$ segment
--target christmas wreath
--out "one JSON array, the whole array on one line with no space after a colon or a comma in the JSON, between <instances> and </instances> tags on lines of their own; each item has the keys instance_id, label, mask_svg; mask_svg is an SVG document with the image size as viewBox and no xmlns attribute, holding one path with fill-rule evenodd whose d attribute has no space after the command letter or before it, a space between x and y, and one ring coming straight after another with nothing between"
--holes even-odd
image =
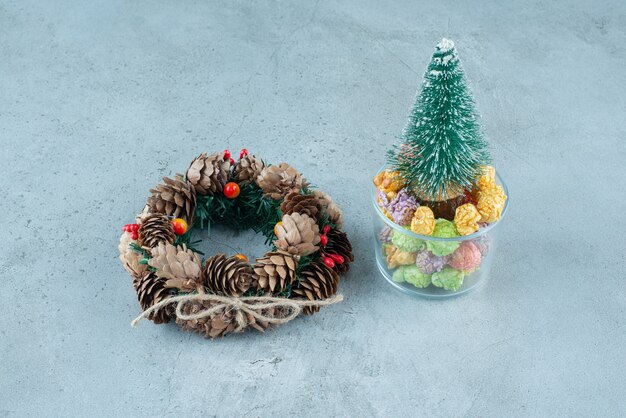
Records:
<instances>
[{"instance_id":1,"label":"christmas wreath","mask_svg":"<svg viewBox=\"0 0 626 418\"><path fill-rule=\"evenodd\" d=\"M133 325L145 318L158 324L175 320L184 330L196 332L212 338L253 328L262 332L270 326L285 323L302 313L311 315L324 306L340 301L342 297L337 294L340 274L347 272L354 258L351 245L342 228L342 211L325 192L313 189L300 173L288 164L270 165L243 149L236 163L227 150L222 153L202 154L193 160L185 174L167 178L153 189L147 203L134 224L125 224L119 246L120 260L133 279L142 314L133 321ZM271 250L251 264L243 253L229 256L222 254L210 256L203 261L192 237L194 231L219 223L238 230L251 229L264 235Z\"/></svg>"}]
</instances>

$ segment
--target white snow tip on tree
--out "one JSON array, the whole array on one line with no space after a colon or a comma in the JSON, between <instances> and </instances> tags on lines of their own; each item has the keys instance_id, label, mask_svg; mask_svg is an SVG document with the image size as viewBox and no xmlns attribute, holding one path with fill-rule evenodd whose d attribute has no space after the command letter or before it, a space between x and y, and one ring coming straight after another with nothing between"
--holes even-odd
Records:
<instances>
[{"instance_id":1,"label":"white snow tip on tree","mask_svg":"<svg viewBox=\"0 0 626 418\"><path fill-rule=\"evenodd\" d=\"M454 47L454 42L451 40L446 38L442 38L442 39L437 45L437 49L444 53L449 51L453 49Z\"/></svg>"}]
</instances>

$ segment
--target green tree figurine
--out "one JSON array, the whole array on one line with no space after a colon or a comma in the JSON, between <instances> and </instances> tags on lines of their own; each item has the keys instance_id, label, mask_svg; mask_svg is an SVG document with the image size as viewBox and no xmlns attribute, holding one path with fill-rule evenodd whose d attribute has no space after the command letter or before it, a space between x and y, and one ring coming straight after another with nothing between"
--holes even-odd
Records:
<instances>
[{"instance_id":1,"label":"green tree figurine","mask_svg":"<svg viewBox=\"0 0 626 418\"><path fill-rule=\"evenodd\" d=\"M401 144L396 146L389 152L388 161L406 179L416 195L427 201L442 201L453 198L461 194L467 189L471 189L482 172L481 166L488 164L490 159L482 132L478 122L474 104L453 42L444 38L437 46L427 69L422 86L401 137Z\"/></svg>"}]
</instances>

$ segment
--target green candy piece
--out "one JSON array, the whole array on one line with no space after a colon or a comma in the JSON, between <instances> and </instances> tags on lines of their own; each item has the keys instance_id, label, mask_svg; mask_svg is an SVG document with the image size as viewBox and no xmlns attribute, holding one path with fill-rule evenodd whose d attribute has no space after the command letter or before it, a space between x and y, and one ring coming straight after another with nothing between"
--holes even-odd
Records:
<instances>
[{"instance_id":1,"label":"green candy piece","mask_svg":"<svg viewBox=\"0 0 626 418\"><path fill-rule=\"evenodd\" d=\"M440 238L450 238L459 236L454 222L444 219L436 219L434 230L432 236Z\"/></svg>"},{"instance_id":2,"label":"green candy piece","mask_svg":"<svg viewBox=\"0 0 626 418\"><path fill-rule=\"evenodd\" d=\"M452 253L460 246L460 242L456 241L447 242L443 241L428 241L426 244L428 250L437 256L445 256ZM451 238L459 236L454 223L445 219L437 219L436 221L434 230L432 236L440 238Z\"/></svg>"},{"instance_id":3,"label":"green candy piece","mask_svg":"<svg viewBox=\"0 0 626 418\"><path fill-rule=\"evenodd\" d=\"M409 283L416 287L420 288L424 288L428 287L431 283L431 275L427 275L420 271L416 265L404 266L404 280Z\"/></svg>"},{"instance_id":4,"label":"green candy piece","mask_svg":"<svg viewBox=\"0 0 626 418\"><path fill-rule=\"evenodd\" d=\"M392 277L392 281L396 282L397 283L401 283L405 281L404 272L404 266L400 266L400 267L396 269L393 273Z\"/></svg>"},{"instance_id":5,"label":"green candy piece","mask_svg":"<svg viewBox=\"0 0 626 418\"><path fill-rule=\"evenodd\" d=\"M431 241L427 241L427 249L437 256L446 256L454 252L459 246L459 242L453 242Z\"/></svg>"},{"instance_id":6,"label":"green candy piece","mask_svg":"<svg viewBox=\"0 0 626 418\"><path fill-rule=\"evenodd\" d=\"M464 278L465 274L462 270L457 270L449 267L445 267L442 271L436 272L432 274L432 282L434 286L441 287L446 290L453 291L457 291L463 283Z\"/></svg>"},{"instance_id":7,"label":"green candy piece","mask_svg":"<svg viewBox=\"0 0 626 418\"><path fill-rule=\"evenodd\" d=\"M415 252L420 250L424 248L425 244L423 240L416 238L410 236L399 231L395 230L392 236L392 242L400 251L407 252Z\"/></svg>"}]
</instances>

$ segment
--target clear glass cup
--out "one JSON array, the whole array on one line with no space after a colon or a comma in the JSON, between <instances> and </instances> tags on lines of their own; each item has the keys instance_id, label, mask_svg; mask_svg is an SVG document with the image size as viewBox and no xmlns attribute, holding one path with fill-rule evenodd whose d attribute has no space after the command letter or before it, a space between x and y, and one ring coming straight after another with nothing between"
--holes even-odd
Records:
<instances>
[{"instance_id":1,"label":"clear glass cup","mask_svg":"<svg viewBox=\"0 0 626 418\"><path fill-rule=\"evenodd\" d=\"M508 189L500 176L496 173L496 183L502 187L507 197L500 219L494 223L481 225L480 229L473 234L451 238L439 238L417 234L395 223L386 216L378 204L376 187L372 185L371 197L373 212L373 242L377 265L384 278L397 289L405 293L432 298L443 298L460 295L472 289L489 277L496 245L496 236L497 226L503 221L510 199ZM402 248L401 254L397 254L398 248L395 244ZM379 172L387 169L383 167Z\"/></svg>"}]
</instances>

